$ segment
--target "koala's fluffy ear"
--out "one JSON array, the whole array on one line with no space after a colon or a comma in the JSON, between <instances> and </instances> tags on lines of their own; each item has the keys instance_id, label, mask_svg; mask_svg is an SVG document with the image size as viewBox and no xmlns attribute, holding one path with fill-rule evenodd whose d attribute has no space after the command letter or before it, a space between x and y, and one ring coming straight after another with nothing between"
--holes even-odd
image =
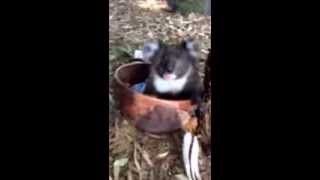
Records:
<instances>
[{"instance_id":1,"label":"koala's fluffy ear","mask_svg":"<svg viewBox=\"0 0 320 180\"><path fill-rule=\"evenodd\" d=\"M151 63L151 59L160 48L161 44L159 40L152 40L154 41L149 41L144 43L143 52L143 60L148 63Z\"/></svg>"},{"instance_id":2,"label":"koala's fluffy ear","mask_svg":"<svg viewBox=\"0 0 320 180\"><path fill-rule=\"evenodd\" d=\"M191 39L187 39L189 40L183 40L181 44L181 46L187 50L190 54L192 56L196 58L198 58L199 45L193 40Z\"/></svg>"}]
</instances>

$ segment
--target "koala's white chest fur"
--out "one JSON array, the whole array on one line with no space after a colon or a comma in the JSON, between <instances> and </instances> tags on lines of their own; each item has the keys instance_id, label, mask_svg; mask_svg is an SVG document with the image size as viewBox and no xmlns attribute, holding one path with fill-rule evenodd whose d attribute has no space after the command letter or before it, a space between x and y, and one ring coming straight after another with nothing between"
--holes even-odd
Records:
<instances>
[{"instance_id":1,"label":"koala's white chest fur","mask_svg":"<svg viewBox=\"0 0 320 180\"><path fill-rule=\"evenodd\" d=\"M170 80L166 80L162 78L157 75L156 75L154 79L153 84L156 90L160 93L177 93L181 92L184 88L188 79L189 76L191 72L191 69L189 69L187 73L182 77L178 79Z\"/></svg>"}]
</instances>

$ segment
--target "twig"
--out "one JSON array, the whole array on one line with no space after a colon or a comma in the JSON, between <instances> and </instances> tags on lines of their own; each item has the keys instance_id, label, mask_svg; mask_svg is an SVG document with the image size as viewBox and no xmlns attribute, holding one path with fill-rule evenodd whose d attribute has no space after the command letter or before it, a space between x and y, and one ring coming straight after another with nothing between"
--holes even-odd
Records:
<instances>
[{"instance_id":1,"label":"twig","mask_svg":"<svg viewBox=\"0 0 320 180\"><path fill-rule=\"evenodd\" d=\"M128 178L126 179L130 180L133 180L132 173L130 169L128 171L128 176L127 174Z\"/></svg>"},{"instance_id":2,"label":"twig","mask_svg":"<svg viewBox=\"0 0 320 180\"><path fill-rule=\"evenodd\" d=\"M119 122L119 118L116 118L115 121L115 132L114 130L115 134L115 138L113 139L118 139L119 134L118 136L119 129L118 122Z\"/></svg>"},{"instance_id":3,"label":"twig","mask_svg":"<svg viewBox=\"0 0 320 180\"><path fill-rule=\"evenodd\" d=\"M154 166L154 165L150 158L149 154L145 151L143 151L142 154L142 156L149 166L153 168Z\"/></svg>"},{"instance_id":4,"label":"twig","mask_svg":"<svg viewBox=\"0 0 320 180\"><path fill-rule=\"evenodd\" d=\"M162 140L167 138L167 136L163 135L158 135L146 132L145 133L146 135L152 138Z\"/></svg>"},{"instance_id":5,"label":"twig","mask_svg":"<svg viewBox=\"0 0 320 180\"><path fill-rule=\"evenodd\" d=\"M142 149L137 143L136 146L138 150L139 150L142 155L143 158L147 163L150 167L154 167L154 165L150 158L149 154L144 150L142 150Z\"/></svg>"},{"instance_id":6,"label":"twig","mask_svg":"<svg viewBox=\"0 0 320 180\"><path fill-rule=\"evenodd\" d=\"M134 162L137 169L140 175L141 167L139 163L138 164L137 155L137 145L138 144L134 143Z\"/></svg>"},{"instance_id":7,"label":"twig","mask_svg":"<svg viewBox=\"0 0 320 180\"><path fill-rule=\"evenodd\" d=\"M142 174L142 170L141 166L138 161L137 158L137 143L134 143L134 161L135 165L137 168L138 172L139 180L142 180L142 176L143 178Z\"/></svg>"},{"instance_id":8,"label":"twig","mask_svg":"<svg viewBox=\"0 0 320 180\"><path fill-rule=\"evenodd\" d=\"M150 178L148 179L152 180L155 180L154 175L154 171L152 169L150 172Z\"/></svg>"}]
</instances>

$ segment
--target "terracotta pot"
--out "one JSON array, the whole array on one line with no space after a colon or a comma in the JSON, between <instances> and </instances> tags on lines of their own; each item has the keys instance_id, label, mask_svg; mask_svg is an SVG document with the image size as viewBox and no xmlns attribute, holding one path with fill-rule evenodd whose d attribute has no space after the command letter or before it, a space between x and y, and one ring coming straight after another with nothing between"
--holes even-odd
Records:
<instances>
[{"instance_id":1,"label":"terracotta pot","mask_svg":"<svg viewBox=\"0 0 320 180\"><path fill-rule=\"evenodd\" d=\"M136 127L142 130L152 133L165 133L175 131L183 127L187 122L190 118L188 111L189 111L193 108L192 104L190 100L166 100L142 94L131 89L132 86L138 83L144 82L148 76L149 72L149 64L140 62L133 62L135 63L126 64L119 67L115 72L114 77L113 86L115 97L119 103L119 107L122 114L128 117L132 120Z\"/></svg>"}]
</instances>

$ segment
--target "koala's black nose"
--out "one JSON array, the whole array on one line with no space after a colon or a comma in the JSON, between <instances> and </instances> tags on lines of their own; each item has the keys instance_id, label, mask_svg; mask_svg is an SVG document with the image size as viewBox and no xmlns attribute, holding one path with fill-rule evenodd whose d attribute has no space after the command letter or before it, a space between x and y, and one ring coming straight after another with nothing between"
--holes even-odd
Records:
<instances>
[{"instance_id":1,"label":"koala's black nose","mask_svg":"<svg viewBox=\"0 0 320 180\"><path fill-rule=\"evenodd\" d=\"M174 71L174 65L168 64L167 68L166 69L168 73L173 73Z\"/></svg>"}]
</instances>

